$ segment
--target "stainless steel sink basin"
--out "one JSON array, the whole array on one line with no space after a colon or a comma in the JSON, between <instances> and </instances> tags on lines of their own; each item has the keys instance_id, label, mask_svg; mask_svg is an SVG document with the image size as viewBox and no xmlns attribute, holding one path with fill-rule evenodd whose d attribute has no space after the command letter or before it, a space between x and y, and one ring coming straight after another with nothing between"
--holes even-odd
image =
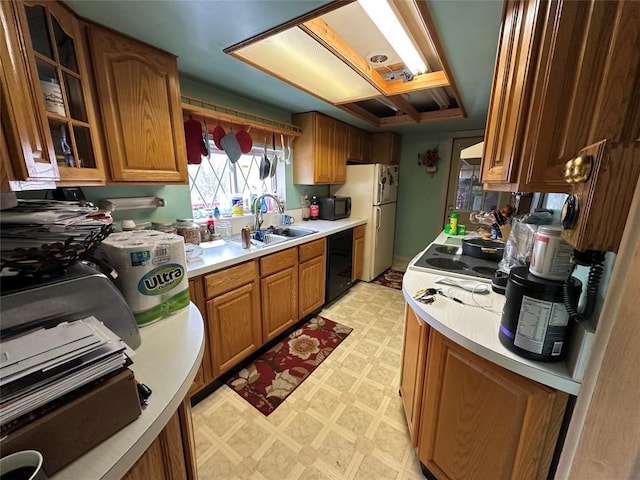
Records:
<instances>
[{"instance_id":1,"label":"stainless steel sink basin","mask_svg":"<svg viewBox=\"0 0 640 480\"><path fill-rule=\"evenodd\" d=\"M269 231L279 236L283 236L289 238L297 238L317 233L317 231L295 227L291 227L287 226L288 227L281 227L270 230Z\"/></svg>"},{"instance_id":2,"label":"stainless steel sink basin","mask_svg":"<svg viewBox=\"0 0 640 480\"><path fill-rule=\"evenodd\" d=\"M271 228L267 230L251 231L251 239L252 245L260 248L292 240L301 237L317 233L317 231L300 228L288 227L281 227L277 228ZM239 235L234 235L227 240L240 244L242 243L241 236Z\"/></svg>"}]
</instances>

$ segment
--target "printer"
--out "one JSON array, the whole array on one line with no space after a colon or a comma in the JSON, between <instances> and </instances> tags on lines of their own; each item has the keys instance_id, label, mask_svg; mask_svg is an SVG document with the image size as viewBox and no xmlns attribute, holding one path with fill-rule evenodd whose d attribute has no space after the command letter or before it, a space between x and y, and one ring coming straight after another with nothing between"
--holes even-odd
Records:
<instances>
[{"instance_id":1,"label":"printer","mask_svg":"<svg viewBox=\"0 0 640 480\"><path fill-rule=\"evenodd\" d=\"M70 322L91 316L95 317L133 349L140 347L141 339L136 321L126 301L109 277L103 273L97 265L89 261L84 260L75 262L58 275L35 277L17 274L0 276L0 308L2 319L0 326L0 336L5 337L16 335L35 328L47 328L66 321Z\"/></svg>"}]
</instances>

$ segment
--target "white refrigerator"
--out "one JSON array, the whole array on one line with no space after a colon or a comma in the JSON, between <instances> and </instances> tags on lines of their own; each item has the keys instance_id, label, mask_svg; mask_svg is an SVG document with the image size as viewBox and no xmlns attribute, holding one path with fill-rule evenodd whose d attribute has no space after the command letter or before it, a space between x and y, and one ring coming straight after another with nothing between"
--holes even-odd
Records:
<instances>
[{"instance_id":1,"label":"white refrigerator","mask_svg":"<svg viewBox=\"0 0 640 480\"><path fill-rule=\"evenodd\" d=\"M367 220L365 232L363 273L361 279L370 282L392 265L395 228L396 207L398 183L398 166L394 165L375 164L347 165L346 183L342 185L331 186L331 194L339 196L350 196L352 200L351 216Z\"/></svg>"}]
</instances>

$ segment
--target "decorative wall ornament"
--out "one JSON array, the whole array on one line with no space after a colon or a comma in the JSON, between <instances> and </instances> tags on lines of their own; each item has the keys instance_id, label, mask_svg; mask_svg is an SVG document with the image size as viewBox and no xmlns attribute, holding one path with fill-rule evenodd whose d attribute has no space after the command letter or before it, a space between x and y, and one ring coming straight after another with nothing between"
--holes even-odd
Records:
<instances>
[{"instance_id":1,"label":"decorative wall ornament","mask_svg":"<svg viewBox=\"0 0 640 480\"><path fill-rule=\"evenodd\" d=\"M423 153L418 153L418 166L424 166L427 172L432 176L437 172L437 164L440 159L437 146Z\"/></svg>"}]
</instances>

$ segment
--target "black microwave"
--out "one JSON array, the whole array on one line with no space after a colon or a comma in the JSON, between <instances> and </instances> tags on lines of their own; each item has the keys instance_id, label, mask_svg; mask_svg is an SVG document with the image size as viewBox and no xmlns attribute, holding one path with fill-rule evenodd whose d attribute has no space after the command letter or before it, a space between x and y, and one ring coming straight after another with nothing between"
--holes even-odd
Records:
<instances>
[{"instance_id":1,"label":"black microwave","mask_svg":"<svg viewBox=\"0 0 640 480\"><path fill-rule=\"evenodd\" d=\"M328 196L328 197L318 197L319 211L319 218L325 220L336 220L349 217L351 212L351 197Z\"/></svg>"}]
</instances>

